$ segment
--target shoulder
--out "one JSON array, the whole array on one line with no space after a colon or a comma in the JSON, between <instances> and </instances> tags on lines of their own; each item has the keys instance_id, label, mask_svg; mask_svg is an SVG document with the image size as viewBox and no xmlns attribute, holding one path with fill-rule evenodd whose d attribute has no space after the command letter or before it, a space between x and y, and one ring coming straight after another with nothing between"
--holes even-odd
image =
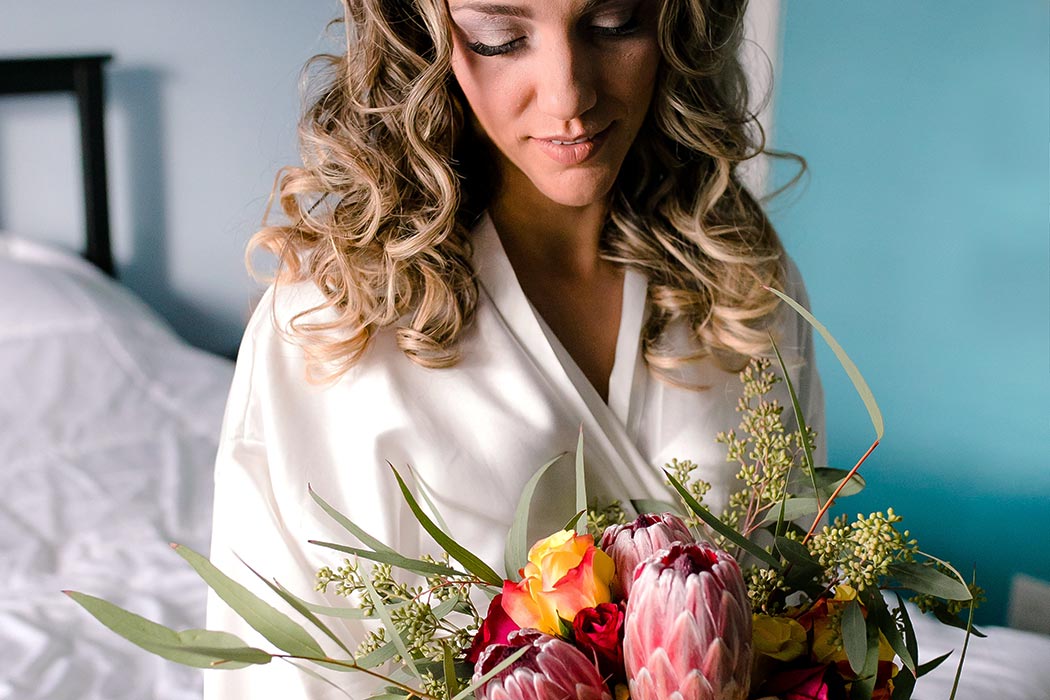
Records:
<instances>
[{"instance_id":1,"label":"shoulder","mask_svg":"<svg viewBox=\"0 0 1050 700\"><path fill-rule=\"evenodd\" d=\"M342 375L335 378L326 378L323 366L319 368L311 363L307 340L295 328L332 324L332 333L338 333L340 321L337 311L326 306L326 297L313 282L281 283L267 287L248 322L239 352L227 407L226 430L229 437L268 442L291 421L298 423L303 416L316 416L319 423L328 403L358 395L375 381L363 380L365 376L373 377L398 364L400 355L393 332L379 332L361 360Z\"/></svg>"},{"instance_id":2,"label":"shoulder","mask_svg":"<svg viewBox=\"0 0 1050 700\"><path fill-rule=\"evenodd\" d=\"M777 308L775 322L777 341L783 351L804 356L809 353L812 343L812 329L803 317L786 303L781 303ZM783 273L782 292L807 310L811 310L811 301L800 269L792 257L785 252L781 259Z\"/></svg>"},{"instance_id":3,"label":"shoulder","mask_svg":"<svg viewBox=\"0 0 1050 700\"><path fill-rule=\"evenodd\" d=\"M293 324L305 322L323 322L332 320L334 316L331 310L323 309L326 300L323 294L312 281L271 283L266 289L254 309L246 328L245 339L255 341L269 341L275 338L287 335L292 331Z\"/></svg>"},{"instance_id":4,"label":"shoulder","mask_svg":"<svg viewBox=\"0 0 1050 700\"><path fill-rule=\"evenodd\" d=\"M785 252L781 259L781 264L784 274L784 293L808 308L808 296L801 272L798 266L792 257Z\"/></svg>"}]
</instances>

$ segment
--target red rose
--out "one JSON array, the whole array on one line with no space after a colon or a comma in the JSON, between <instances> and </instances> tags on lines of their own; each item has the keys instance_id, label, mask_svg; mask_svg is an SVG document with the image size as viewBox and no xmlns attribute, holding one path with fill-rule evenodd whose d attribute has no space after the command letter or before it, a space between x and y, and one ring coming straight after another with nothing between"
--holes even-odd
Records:
<instances>
[{"instance_id":1,"label":"red rose","mask_svg":"<svg viewBox=\"0 0 1050 700\"><path fill-rule=\"evenodd\" d=\"M581 609L573 620L573 628L576 645L589 657L594 659L603 677L612 685L617 680L626 681L623 652L623 640L624 612L622 607L614 603L601 603L595 607Z\"/></svg>"},{"instance_id":2,"label":"red rose","mask_svg":"<svg viewBox=\"0 0 1050 700\"><path fill-rule=\"evenodd\" d=\"M480 627L467 654L467 661L475 665L482 652L489 646L495 644L506 644L508 640L508 635L519 628L507 614L502 606L502 593L494 597L490 603L487 614Z\"/></svg>"},{"instance_id":3,"label":"red rose","mask_svg":"<svg viewBox=\"0 0 1050 700\"><path fill-rule=\"evenodd\" d=\"M838 696L829 682L829 665L824 665L806 667L790 667L773 674L765 683L761 689L762 694L774 695L785 700L829 700L829 698Z\"/></svg>"}]
</instances>

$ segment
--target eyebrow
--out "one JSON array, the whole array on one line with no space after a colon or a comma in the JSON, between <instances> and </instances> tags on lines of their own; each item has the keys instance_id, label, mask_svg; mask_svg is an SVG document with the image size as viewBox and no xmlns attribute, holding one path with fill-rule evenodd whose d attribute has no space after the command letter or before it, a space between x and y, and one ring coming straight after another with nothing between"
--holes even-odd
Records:
<instances>
[{"instance_id":1,"label":"eyebrow","mask_svg":"<svg viewBox=\"0 0 1050 700\"><path fill-rule=\"evenodd\" d=\"M497 2L489 2L485 0L468 0L458 4L452 10L467 10L482 14L508 16L528 19L532 17L532 10L527 6L502 4ZM606 3L610 0L586 0L580 14L585 14Z\"/></svg>"},{"instance_id":2,"label":"eyebrow","mask_svg":"<svg viewBox=\"0 0 1050 700\"><path fill-rule=\"evenodd\" d=\"M524 6L510 5L486 2L483 0L478 2L464 2L459 4L454 8L450 8L454 11L463 10L467 10L482 14L510 16L524 18L530 18L532 14L530 8Z\"/></svg>"}]
</instances>

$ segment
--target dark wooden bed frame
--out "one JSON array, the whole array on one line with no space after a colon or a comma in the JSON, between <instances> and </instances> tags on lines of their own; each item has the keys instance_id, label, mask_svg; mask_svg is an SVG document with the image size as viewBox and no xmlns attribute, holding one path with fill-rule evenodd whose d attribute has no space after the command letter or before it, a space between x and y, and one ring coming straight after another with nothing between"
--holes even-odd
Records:
<instances>
[{"instance_id":1,"label":"dark wooden bed frame","mask_svg":"<svg viewBox=\"0 0 1050 700\"><path fill-rule=\"evenodd\" d=\"M108 54L62 57L0 59L0 94L27 94L47 92L73 92L77 101L81 144L84 208L86 219L86 245L83 256L109 275L114 277L115 271L111 248L104 134L104 88L103 65L112 58Z\"/></svg>"}]
</instances>

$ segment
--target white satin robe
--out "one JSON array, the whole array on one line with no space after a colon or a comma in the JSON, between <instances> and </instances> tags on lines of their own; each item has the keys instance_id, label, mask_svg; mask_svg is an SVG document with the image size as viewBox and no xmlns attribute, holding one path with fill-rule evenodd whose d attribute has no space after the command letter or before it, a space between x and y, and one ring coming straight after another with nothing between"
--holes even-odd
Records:
<instances>
[{"instance_id":1,"label":"white satin robe","mask_svg":"<svg viewBox=\"0 0 1050 700\"><path fill-rule=\"evenodd\" d=\"M646 279L634 271L627 271L614 366L605 403L525 298L488 216L474 229L475 265L481 288L475 323L462 342L462 361L453 368L433 370L416 365L401 353L390 330L379 333L362 361L332 386L307 384L302 351L278 332L295 312L313 306L321 297L312 285L287 286L268 292L251 320L240 351L216 464L212 562L266 598L284 607L233 555L302 596L335 606L345 599L312 593L317 568L341 563L342 554L307 543L311 539L357 544L310 499L308 485L369 532L409 557L436 549L403 503L387 461L407 476L409 464L428 488L453 535L502 574L505 537L523 486L537 468L561 452L572 452L583 427L589 496L599 500L642 498L672 500L659 468L673 457L694 460L713 487L705 501L719 513L733 484L736 467L725 461L725 448L714 442L715 433L738 426L739 378L706 361L693 367L683 378L708 387L704 392L678 388L650 374L640 353L640 333L646 306ZM204 671L207 700L296 700L346 697L282 661L236 671ZM807 325L788 310L781 316L779 345L792 372L808 422L823 434L823 399ZM551 468L537 493L530 536L535 539L560 528L576 510L571 457ZM213 595L208 605L208 628L235 632L251 644L276 651ZM366 698L375 683L362 674L329 674L356 698ZM360 623L325 618L353 647L363 634ZM805 292L795 266L789 262L787 292L806 304ZM789 426L794 423L782 382L777 387Z\"/></svg>"}]
</instances>

